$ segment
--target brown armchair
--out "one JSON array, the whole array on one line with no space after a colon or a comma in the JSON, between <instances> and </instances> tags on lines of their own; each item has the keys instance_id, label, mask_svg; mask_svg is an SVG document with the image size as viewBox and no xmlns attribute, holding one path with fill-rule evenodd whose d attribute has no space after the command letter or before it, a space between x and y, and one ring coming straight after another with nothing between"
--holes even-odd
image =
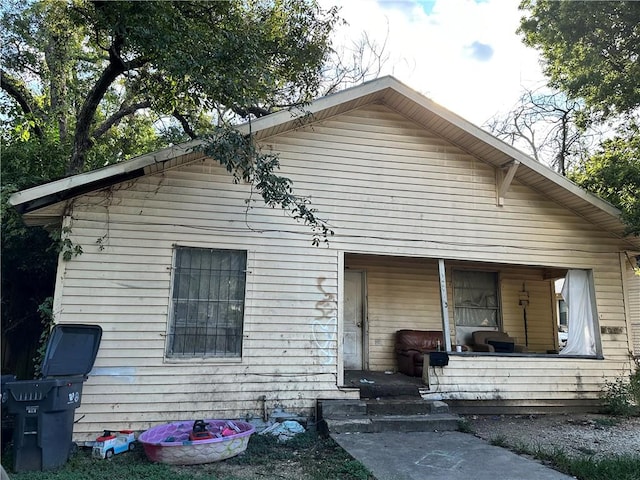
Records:
<instances>
[{"instance_id":1,"label":"brown armchair","mask_svg":"<svg viewBox=\"0 0 640 480\"><path fill-rule=\"evenodd\" d=\"M526 346L517 344L515 338L511 337L506 332L481 330L482 331L474 331L472 334L473 345L470 346L473 351L480 352L494 352L501 353L526 352L527 350Z\"/></svg>"},{"instance_id":2,"label":"brown armchair","mask_svg":"<svg viewBox=\"0 0 640 480\"><path fill-rule=\"evenodd\" d=\"M439 345L440 349L444 349L443 333L440 331L406 330L397 330L395 341L395 350L398 368L399 372L409 376L421 377L423 372L424 354L430 352L437 351Z\"/></svg>"}]
</instances>

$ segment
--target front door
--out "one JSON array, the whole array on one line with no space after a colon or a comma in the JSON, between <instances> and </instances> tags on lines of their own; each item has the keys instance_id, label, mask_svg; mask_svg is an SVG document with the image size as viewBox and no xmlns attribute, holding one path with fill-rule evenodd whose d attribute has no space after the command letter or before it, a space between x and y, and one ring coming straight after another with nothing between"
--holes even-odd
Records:
<instances>
[{"instance_id":1,"label":"front door","mask_svg":"<svg viewBox=\"0 0 640 480\"><path fill-rule=\"evenodd\" d=\"M344 314L343 337L343 357L344 369L349 370L362 370L364 365L363 358L363 341L364 307L363 283L364 272L358 271L346 270L344 277L345 284L344 293Z\"/></svg>"}]
</instances>

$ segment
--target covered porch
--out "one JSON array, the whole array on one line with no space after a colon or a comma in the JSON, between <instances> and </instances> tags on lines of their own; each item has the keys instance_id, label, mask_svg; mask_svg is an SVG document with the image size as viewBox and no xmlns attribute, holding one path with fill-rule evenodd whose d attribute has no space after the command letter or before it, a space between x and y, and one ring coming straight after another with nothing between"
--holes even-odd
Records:
<instances>
[{"instance_id":1,"label":"covered porch","mask_svg":"<svg viewBox=\"0 0 640 480\"><path fill-rule=\"evenodd\" d=\"M464 410L493 409L531 412L540 409L576 407L591 410L597 405L602 382L602 352L594 302L593 327L595 351L587 355L562 355L559 339L560 317L556 280L564 278L568 270L546 266L469 262L465 261L352 254L344 254L344 294L342 334L343 387L356 387L353 376L365 372L388 374L398 372L398 363L395 348L396 331L403 330L437 331L442 333L441 350L447 354L447 366L425 366L423 374L407 383L420 382L419 391L424 398L435 397ZM480 330L503 332L524 348L519 351L487 351L474 345L471 333Z\"/></svg>"}]
</instances>

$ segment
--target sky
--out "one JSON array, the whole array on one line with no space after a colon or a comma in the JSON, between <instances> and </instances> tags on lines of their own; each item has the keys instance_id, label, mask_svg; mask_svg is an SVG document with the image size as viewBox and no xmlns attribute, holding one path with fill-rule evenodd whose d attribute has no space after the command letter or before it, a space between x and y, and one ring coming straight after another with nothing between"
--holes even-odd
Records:
<instances>
[{"instance_id":1,"label":"sky","mask_svg":"<svg viewBox=\"0 0 640 480\"><path fill-rule=\"evenodd\" d=\"M391 75L451 111L480 126L497 113L509 111L517 102L524 88L541 87L545 82L540 65L538 52L524 45L516 32L522 12L518 11L519 0L320 0L324 8L334 5L340 6L340 16L348 22L347 26L337 29L334 43L348 45L361 38L363 31L380 45L386 41L385 51L389 56L381 75Z\"/></svg>"}]
</instances>

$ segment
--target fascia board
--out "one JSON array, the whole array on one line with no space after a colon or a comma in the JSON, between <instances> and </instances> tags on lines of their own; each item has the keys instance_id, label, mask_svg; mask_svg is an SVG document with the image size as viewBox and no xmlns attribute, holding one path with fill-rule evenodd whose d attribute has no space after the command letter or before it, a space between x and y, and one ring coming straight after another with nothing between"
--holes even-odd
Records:
<instances>
[{"instance_id":1,"label":"fascia board","mask_svg":"<svg viewBox=\"0 0 640 480\"><path fill-rule=\"evenodd\" d=\"M100 182L111 177L116 177L140 170L155 163L159 163L190 152L193 148L201 144L201 140L197 140L173 146L120 163L115 164L96 170L68 177L14 193L9 197L9 203L15 207L48 196L94 183Z\"/></svg>"}]
</instances>

